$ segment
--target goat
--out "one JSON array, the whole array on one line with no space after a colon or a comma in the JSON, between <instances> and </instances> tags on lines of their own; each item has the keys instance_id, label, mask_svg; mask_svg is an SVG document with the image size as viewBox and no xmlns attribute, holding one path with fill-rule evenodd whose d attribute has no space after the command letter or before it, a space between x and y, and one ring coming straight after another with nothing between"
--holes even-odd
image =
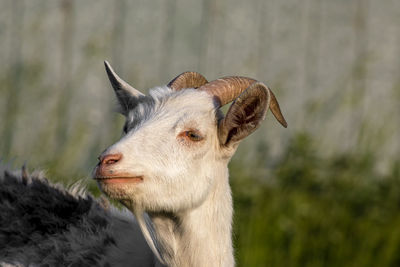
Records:
<instances>
[{"instance_id":1,"label":"goat","mask_svg":"<svg viewBox=\"0 0 400 267\"><path fill-rule=\"evenodd\" d=\"M278 121L286 128L287 124L280 110L279 105L273 93L266 85L253 79L235 76L222 78L209 82L200 74L195 72L186 72L179 75L166 86L156 88L150 91L149 96L144 95L124 81L115 73L109 64L105 62L106 70L120 105L120 111L126 118L124 129L125 135L101 154L93 175L102 191L111 198L118 200L134 214L147 242L159 260L169 266L234 266L234 260L231 237L232 211L232 201L227 164L237 148L240 141L258 128L269 107ZM218 108L233 101L225 117ZM143 217L146 212L152 221L152 228L147 225Z\"/></svg>"},{"instance_id":2,"label":"goat","mask_svg":"<svg viewBox=\"0 0 400 267\"><path fill-rule=\"evenodd\" d=\"M197 72L184 72L172 80L168 85L154 88L145 96L120 78L106 61L106 70L119 104L119 112L125 116L124 134L120 140L105 150L99 157L99 162L92 172L99 187L107 196L120 202L135 215L135 219L114 210L106 209L88 195L83 196L52 186L38 178L17 177L10 174L0 177L0 219L15 213L21 215L35 208L36 197L40 197L38 212L34 215L28 214L22 218L13 217L11 222L0 220L0 262L26 265L46 263L56 265L68 260L68 265L98 265L125 266L140 258L140 266L166 265L171 266L234 266L234 260L231 236L232 215L233 211L227 164L235 152L240 141L257 129L269 109L283 126L288 127L274 95L266 85L253 79L235 76L222 78L209 82ZM34 221L29 231L22 233L33 249L25 256L23 242L6 243L19 235L14 225L27 225L23 220ZM225 116L219 108L233 101ZM96 251L77 254L78 259L73 259L73 250L88 252L92 249ZM21 190L28 192L21 198L14 196ZM47 244L32 245L38 240ZM47 197L52 199L51 204L44 201ZM63 210L67 201L68 211ZM61 214L50 214L54 210ZM140 228L143 236L137 234ZM42 221L48 223L43 228ZM73 245L69 244L72 235ZM79 222L85 223L78 228ZM132 260L124 260L131 256ZM57 223L52 222L58 217ZM29 258L34 253L39 254Z\"/></svg>"}]
</instances>

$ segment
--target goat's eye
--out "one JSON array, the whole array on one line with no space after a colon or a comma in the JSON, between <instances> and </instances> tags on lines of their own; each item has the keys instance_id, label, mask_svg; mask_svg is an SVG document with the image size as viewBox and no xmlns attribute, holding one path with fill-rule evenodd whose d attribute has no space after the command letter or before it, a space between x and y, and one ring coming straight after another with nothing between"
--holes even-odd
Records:
<instances>
[{"instance_id":1,"label":"goat's eye","mask_svg":"<svg viewBox=\"0 0 400 267\"><path fill-rule=\"evenodd\" d=\"M125 124L123 128L123 132L126 134L128 130L127 124Z\"/></svg>"},{"instance_id":2,"label":"goat's eye","mask_svg":"<svg viewBox=\"0 0 400 267\"><path fill-rule=\"evenodd\" d=\"M203 138L200 134L194 131L189 130L191 131L186 131L184 132L185 136L189 138L192 141L201 141Z\"/></svg>"}]
</instances>

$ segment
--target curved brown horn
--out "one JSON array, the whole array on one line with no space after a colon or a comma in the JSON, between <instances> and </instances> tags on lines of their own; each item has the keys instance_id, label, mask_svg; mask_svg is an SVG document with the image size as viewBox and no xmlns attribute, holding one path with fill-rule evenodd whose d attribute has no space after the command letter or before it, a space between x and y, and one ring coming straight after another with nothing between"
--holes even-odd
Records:
<instances>
[{"instance_id":1,"label":"curved brown horn","mask_svg":"<svg viewBox=\"0 0 400 267\"><path fill-rule=\"evenodd\" d=\"M200 87L199 90L203 90L217 97L220 103L220 107L234 100L245 90L253 83L257 82L257 80L245 77L235 76L230 76L228 77L224 77L210 82ZM280 124L286 128L287 127L287 123L284 117L281 112L279 105L276 98L271 90L266 86L270 93L271 97L270 105L269 107L271 111Z\"/></svg>"},{"instance_id":2,"label":"curved brown horn","mask_svg":"<svg viewBox=\"0 0 400 267\"><path fill-rule=\"evenodd\" d=\"M168 87L169 87L175 91L178 91L185 88L197 88L207 83L208 82L204 76L196 72L183 72L172 80L168 85Z\"/></svg>"}]
</instances>

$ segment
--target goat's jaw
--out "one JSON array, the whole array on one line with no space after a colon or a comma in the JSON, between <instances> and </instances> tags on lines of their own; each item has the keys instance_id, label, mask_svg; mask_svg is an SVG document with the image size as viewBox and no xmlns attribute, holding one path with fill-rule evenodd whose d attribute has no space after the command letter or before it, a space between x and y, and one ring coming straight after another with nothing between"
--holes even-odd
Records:
<instances>
[{"instance_id":1,"label":"goat's jaw","mask_svg":"<svg viewBox=\"0 0 400 267\"><path fill-rule=\"evenodd\" d=\"M139 194L140 190L138 192L138 187L141 187L143 183L142 180L138 181L138 179L131 179L130 182L120 181L122 182L112 182L111 180L107 181L101 180L97 180L98 185L102 192L106 194L109 198L117 200L130 199L135 198L136 195ZM125 178L121 178L121 180L123 179ZM128 180L130 179L125 179Z\"/></svg>"}]
</instances>

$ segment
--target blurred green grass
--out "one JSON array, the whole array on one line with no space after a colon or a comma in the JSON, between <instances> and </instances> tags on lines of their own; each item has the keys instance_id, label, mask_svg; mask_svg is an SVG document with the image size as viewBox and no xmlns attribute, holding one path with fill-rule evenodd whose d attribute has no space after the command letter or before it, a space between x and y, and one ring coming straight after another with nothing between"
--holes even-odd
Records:
<instances>
[{"instance_id":1,"label":"blurred green grass","mask_svg":"<svg viewBox=\"0 0 400 267\"><path fill-rule=\"evenodd\" d=\"M375 154L346 153L324 158L315 147L316 143L309 135L302 133L295 135L290 141L283 155L274 162L268 177L253 177L264 168L263 162L255 162L253 166L244 166L235 159L230 166L235 209L234 228L234 240L239 266L400 266L400 170L398 162L393 163L390 173L382 176L375 172ZM254 171L247 175L245 170L250 168ZM268 161L264 154L264 163Z\"/></svg>"}]
</instances>

